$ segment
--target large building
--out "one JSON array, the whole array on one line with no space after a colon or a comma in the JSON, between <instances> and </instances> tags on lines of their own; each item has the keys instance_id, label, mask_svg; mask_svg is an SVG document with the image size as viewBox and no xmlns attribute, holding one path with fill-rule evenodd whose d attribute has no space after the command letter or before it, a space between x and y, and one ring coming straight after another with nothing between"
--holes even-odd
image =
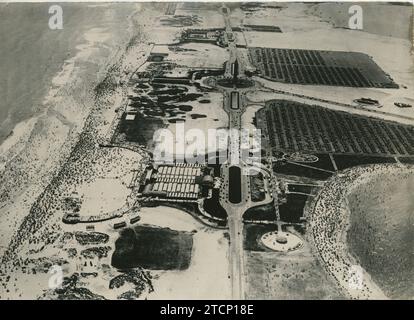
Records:
<instances>
[{"instance_id":1,"label":"large building","mask_svg":"<svg viewBox=\"0 0 414 320\"><path fill-rule=\"evenodd\" d=\"M214 182L212 175L212 169L198 164L178 163L173 164L166 164L155 166L149 166L143 174L140 183L140 195L147 200L172 201L193 201L198 199L208 192L212 187Z\"/></svg>"}]
</instances>

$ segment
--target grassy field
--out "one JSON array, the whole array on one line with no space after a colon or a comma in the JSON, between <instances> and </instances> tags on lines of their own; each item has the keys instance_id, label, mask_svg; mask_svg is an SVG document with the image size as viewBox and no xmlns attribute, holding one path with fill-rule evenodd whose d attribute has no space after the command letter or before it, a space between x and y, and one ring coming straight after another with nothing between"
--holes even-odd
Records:
<instances>
[{"instance_id":1,"label":"grassy field","mask_svg":"<svg viewBox=\"0 0 414 320\"><path fill-rule=\"evenodd\" d=\"M280 174L296 176L304 177L312 179L321 180L325 180L334 174L327 171L322 171L317 169L318 163L312 164L314 163L308 164L307 163L307 167L303 166L299 163L292 163L294 162L289 163L278 161L273 165L273 169L275 173Z\"/></svg>"},{"instance_id":2,"label":"grassy field","mask_svg":"<svg viewBox=\"0 0 414 320\"><path fill-rule=\"evenodd\" d=\"M261 244L260 239L262 235L268 232L277 230L277 226L268 224L264 225L254 224L245 224L243 232L244 236L244 241L243 246L245 250L254 251L270 251L265 246Z\"/></svg>"},{"instance_id":3,"label":"grassy field","mask_svg":"<svg viewBox=\"0 0 414 320\"><path fill-rule=\"evenodd\" d=\"M399 160L400 162L410 164L414 164L414 157L400 157Z\"/></svg>"},{"instance_id":4,"label":"grassy field","mask_svg":"<svg viewBox=\"0 0 414 320\"><path fill-rule=\"evenodd\" d=\"M391 157L368 156L360 155L334 155L334 158L338 168L338 170L342 170L348 168L359 165L382 163L395 163L395 159Z\"/></svg>"},{"instance_id":5,"label":"grassy field","mask_svg":"<svg viewBox=\"0 0 414 320\"><path fill-rule=\"evenodd\" d=\"M319 263L312 255L306 244L303 249L285 254L270 252L246 252L247 270L247 288L246 299L252 299L343 299L343 297L331 280L326 277L326 274Z\"/></svg>"},{"instance_id":6,"label":"grassy field","mask_svg":"<svg viewBox=\"0 0 414 320\"><path fill-rule=\"evenodd\" d=\"M308 196L299 194L287 194L287 203L279 205L279 212L281 220L285 222L292 222L296 223L300 221L300 219L303 215L303 211L306 203L308 200Z\"/></svg>"},{"instance_id":7,"label":"grassy field","mask_svg":"<svg viewBox=\"0 0 414 320\"><path fill-rule=\"evenodd\" d=\"M261 205L254 207L248 209L243 215L243 219L246 220L258 220L275 221L276 219L276 211L273 203L268 203L270 204Z\"/></svg>"},{"instance_id":8,"label":"grassy field","mask_svg":"<svg viewBox=\"0 0 414 320\"><path fill-rule=\"evenodd\" d=\"M266 248L260 242L260 237L267 232L277 230L277 226L273 225L268 225L246 224L244 231L244 244L246 264L246 299L264 299L268 300L275 299L344 299L332 279L328 278L326 273L318 261L312 254L309 246L305 241L303 246L298 250L287 253L277 253ZM285 225L282 230L298 234L292 226Z\"/></svg>"}]
</instances>

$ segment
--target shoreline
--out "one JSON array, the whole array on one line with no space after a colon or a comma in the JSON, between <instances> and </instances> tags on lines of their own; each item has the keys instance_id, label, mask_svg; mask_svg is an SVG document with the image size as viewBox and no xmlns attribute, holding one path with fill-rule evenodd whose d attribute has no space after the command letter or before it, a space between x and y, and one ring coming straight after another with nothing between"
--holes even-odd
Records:
<instances>
[{"instance_id":1,"label":"shoreline","mask_svg":"<svg viewBox=\"0 0 414 320\"><path fill-rule=\"evenodd\" d=\"M120 50L125 48L133 32L128 18L117 30L108 29L107 33L103 33L103 42L88 38L88 31L82 38L72 56L68 58L62 63L62 67L53 77L50 85L43 98L43 110L29 119L19 122L14 129L14 133L0 145L0 171L4 175L4 180L0 185L0 217L3 226L0 241L0 256L3 256L13 237L21 224L28 215L31 206L41 194L59 171L74 147L82 131L89 112L92 110L94 101L94 89L105 77L109 68L120 56ZM129 35L121 38L116 35L121 32ZM81 93L76 97L72 96L79 88ZM46 140L45 137L53 137Z\"/></svg>"},{"instance_id":2,"label":"shoreline","mask_svg":"<svg viewBox=\"0 0 414 320\"><path fill-rule=\"evenodd\" d=\"M112 59L105 59L108 63L100 65L100 74L104 75L102 82L88 81L88 75L84 80L92 87L88 90L82 88L87 94L88 100L80 100L79 107L89 107L83 110L86 115L82 122L75 124L60 150L54 150L60 158L50 175L38 189L38 194L33 196L28 208L22 208L25 201L18 201L20 215L13 216L14 225L5 222L3 226L9 229L13 236L10 241L7 247L0 246L2 257L2 274L7 275L22 271L22 276L9 282L1 281L4 289L13 289L13 293L5 290L2 294L4 299L23 295L28 298L34 298L43 288L44 282L39 288L27 291L22 291L15 289L16 283L27 280L31 277L36 280L25 267L25 254L30 255L34 252L43 252L56 250L54 242L61 232L71 227L62 223L61 209L59 205L60 196L65 195L65 188L78 185L79 181L88 182L95 170L106 170L98 162L102 157L104 162L115 156L119 161L122 154L118 149L99 149L98 143L107 133L108 127L114 116L114 112L123 102L122 98L125 94L125 77L132 72L138 56L146 60L149 46L145 37L149 30L133 23L139 12L139 7L134 7L133 13L128 13L128 25L132 35L113 50ZM52 108L52 114L48 114L47 121L57 113L60 118L65 118L72 108L58 111ZM137 44L131 47L127 45L129 41L137 32L143 37ZM153 19L156 12L149 10L147 20ZM47 243L41 247L37 245L40 239ZM126 31L127 27L120 25L117 29ZM79 97L69 97L71 103ZM97 165L89 166L85 163L92 163ZM140 157L135 152L133 158ZM29 187L33 193L33 186ZM60 96L57 101L62 101Z\"/></svg>"},{"instance_id":3,"label":"shoreline","mask_svg":"<svg viewBox=\"0 0 414 320\"><path fill-rule=\"evenodd\" d=\"M29 104L29 110L23 110L24 115L19 119L14 119L13 115L16 111L15 107L8 110L5 118L1 120L0 125L10 129L0 137L0 157L4 150L16 141L16 128L23 130L24 124L45 114L60 102L56 98L62 95L62 91L67 91L66 85L72 87L75 82L85 68L85 64L95 64L95 59L104 60L101 64L101 68L96 71L96 83L101 82L108 70L104 67L112 62L130 39L131 27L125 14L124 21L119 21L119 15L125 12L129 15L137 7L132 4L130 6L132 10L118 9L110 4L101 4L96 6L108 7L111 13L107 15L97 10L96 17L91 18L87 25L82 25L83 13L74 5L69 5L68 9L73 9L74 15L69 17L74 21L79 20L79 26L74 27L75 22L71 22L66 33L62 33L68 40L57 34L50 40L62 47L64 51L56 52L57 62L47 67L55 72L47 73L47 77L42 80L44 86L40 88L41 93L36 100ZM42 30L41 36L47 36L50 30ZM66 47L59 44L63 40L71 44ZM114 29L113 26L119 23L125 26ZM95 7L91 3L88 7Z\"/></svg>"}]
</instances>

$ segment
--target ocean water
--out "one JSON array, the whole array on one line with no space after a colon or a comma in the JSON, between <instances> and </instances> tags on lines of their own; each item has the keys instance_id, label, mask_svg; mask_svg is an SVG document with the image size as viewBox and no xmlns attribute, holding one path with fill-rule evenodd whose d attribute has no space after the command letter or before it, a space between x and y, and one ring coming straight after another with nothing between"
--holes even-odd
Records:
<instances>
[{"instance_id":1,"label":"ocean water","mask_svg":"<svg viewBox=\"0 0 414 320\"><path fill-rule=\"evenodd\" d=\"M64 3L60 4L63 10L63 30L50 30L48 23L50 16L48 9L51 4L43 3L12 3L10 4L0 4L0 144L10 135L15 125L20 122L28 119L44 109L43 101L51 84L51 80L61 69L65 61L75 55L77 51L76 47L85 42L84 33L93 28L107 27L114 23L119 23L126 19L127 12L131 10L131 5L123 4L114 8L112 4L96 5L77 3Z\"/></svg>"}]
</instances>

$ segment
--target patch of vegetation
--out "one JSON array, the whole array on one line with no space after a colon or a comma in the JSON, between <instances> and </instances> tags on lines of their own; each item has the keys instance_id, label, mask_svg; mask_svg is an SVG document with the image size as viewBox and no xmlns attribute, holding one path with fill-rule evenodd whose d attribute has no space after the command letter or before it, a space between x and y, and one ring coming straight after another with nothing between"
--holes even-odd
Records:
<instances>
[{"instance_id":1,"label":"patch of vegetation","mask_svg":"<svg viewBox=\"0 0 414 320\"><path fill-rule=\"evenodd\" d=\"M292 229L301 235L305 235L306 229L306 225L304 224L283 224L282 227L282 231L287 232L292 232L291 228Z\"/></svg>"},{"instance_id":2,"label":"patch of vegetation","mask_svg":"<svg viewBox=\"0 0 414 320\"><path fill-rule=\"evenodd\" d=\"M402 157L398 158L400 162L408 164L414 164L414 157Z\"/></svg>"},{"instance_id":3,"label":"patch of vegetation","mask_svg":"<svg viewBox=\"0 0 414 320\"><path fill-rule=\"evenodd\" d=\"M193 93L188 93L184 95L180 95L177 99L178 102L187 102L194 101L203 96L203 94Z\"/></svg>"},{"instance_id":4,"label":"patch of vegetation","mask_svg":"<svg viewBox=\"0 0 414 320\"><path fill-rule=\"evenodd\" d=\"M115 74L118 70L118 66L114 65L110 69L103 81L100 82L94 89L96 97L110 95L114 93L118 85L116 79Z\"/></svg>"},{"instance_id":5,"label":"patch of vegetation","mask_svg":"<svg viewBox=\"0 0 414 320\"><path fill-rule=\"evenodd\" d=\"M128 270L110 280L109 287L111 289L123 287L126 283L130 283L134 285L134 289L129 291L125 292L118 297L121 299L135 299L140 297L144 291L148 290L148 294L149 293L154 291L152 283L152 277L150 272L138 268L136 269Z\"/></svg>"},{"instance_id":6,"label":"patch of vegetation","mask_svg":"<svg viewBox=\"0 0 414 320\"><path fill-rule=\"evenodd\" d=\"M191 26L199 24L202 20L202 18L197 15L175 15L173 16L168 16L160 18L161 25L175 27L180 27Z\"/></svg>"},{"instance_id":7,"label":"patch of vegetation","mask_svg":"<svg viewBox=\"0 0 414 320\"><path fill-rule=\"evenodd\" d=\"M243 218L244 220L253 221L275 221L276 219L276 211L273 202L268 204L256 206L257 207L250 208L243 214Z\"/></svg>"},{"instance_id":8,"label":"patch of vegetation","mask_svg":"<svg viewBox=\"0 0 414 320\"><path fill-rule=\"evenodd\" d=\"M185 119L179 118L175 118L171 119L168 119L168 122L171 123L176 123L185 122Z\"/></svg>"},{"instance_id":9,"label":"patch of vegetation","mask_svg":"<svg viewBox=\"0 0 414 320\"><path fill-rule=\"evenodd\" d=\"M193 109L193 107L189 105L179 105L178 107L181 111L188 112L192 111Z\"/></svg>"},{"instance_id":10,"label":"patch of vegetation","mask_svg":"<svg viewBox=\"0 0 414 320\"><path fill-rule=\"evenodd\" d=\"M303 210L308 199L308 196L303 195L299 194L287 194L287 203L281 204L279 208L280 219L285 222L289 222L294 223L300 222L300 219L303 215Z\"/></svg>"},{"instance_id":11,"label":"patch of vegetation","mask_svg":"<svg viewBox=\"0 0 414 320\"><path fill-rule=\"evenodd\" d=\"M119 300L135 300L139 298L139 296L137 295L135 290L129 290L131 291L127 291L121 294L116 298Z\"/></svg>"},{"instance_id":12,"label":"patch of vegetation","mask_svg":"<svg viewBox=\"0 0 414 320\"><path fill-rule=\"evenodd\" d=\"M72 212L78 212L80 211L81 203L80 199L71 197L65 197L63 200L62 206L62 210Z\"/></svg>"},{"instance_id":13,"label":"patch of vegetation","mask_svg":"<svg viewBox=\"0 0 414 320\"><path fill-rule=\"evenodd\" d=\"M277 230L277 225L261 224L245 224L244 230L244 239L243 246L245 250L254 251L268 251L265 247L260 244L260 239L262 235L268 232Z\"/></svg>"},{"instance_id":14,"label":"patch of vegetation","mask_svg":"<svg viewBox=\"0 0 414 320\"><path fill-rule=\"evenodd\" d=\"M109 246L105 246L103 247L94 247L85 249L81 251L81 255L86 258L92 259L97 258L102 259L100 258L107 257L108 253L111 249L111 247Z\"/></svg>"},{"instance_id":15,"label":"patch of vegetation","mask_svg":"<svg viewBox=\"0 0 414 320\"><path fill-rule=\"evenodd\" d=\"M203 203L203 206L204 210L212 216L215 217L222 219L226 219L227 221L227 213L224 208L223 208L219 202L219 198L220 192L218 189L213 189L212 193L212 197L209 199L205 199Z\"/></svg>"},{"instance_id":16,"label":"patch of vegetation","mask_svg":"<svg viewBox=\"0 0 414 320\"><path fill-rule=\"evenodd\" d=\"M328 154L316 153L318 154L313 154L318 157L318 161L310 164L310 165L314 167L323 169L325 170L334 171L334 168L331 160L329 154Z\"/></svg>"},{"instance_id":17,"label":"patch of vegetation","mask_svg":"<svg viewBox=\"0 0 414 320\"><path fill-rule=\"evenodd\" d=\"M112 257L111 265L119 269L127 269L139 267L154 270L182 270L187 269L190 263L191 259L193 240L191 233L152 226L139 225L132 228L124 229L115 243L115 251Z\"/></svg>"},{"instance_id":18,"label":"patch of vegetation","mask_svg":"<svg viewBox=\"0 0 414 320\"><path fill-rule=\"evenodd\" d=\"M322 300L339 299L344 299L344 297L338 289L333 280L327 278L325 271L318 261L312 256L310 252L292 253L288 255L275 254L274 252L256 252L250 251L246 253L246 299L262 299L266 300L273 299L279 300L288 299Z\"/></svg>"},{"instance_id":19,"label":"patch of vegetation","mask_svg":"<svg viewBox=\"0 0 414 320\"><path fill-rule=\"evenodd\" d=\"M308 185L294 184L290 184L289 182L288 186L288 190L291 192L298 192L302 193L311 194L313 187Z\"/></svg>"},{"instance_id":20,"label":"patch of vegetation","mask_svg":"<svg viewBox=\"0 0 414 320\"><path fill-rule=\"evenodd\" d=\"M88 232L78 231L74 233L75 237L79 244L83 245L96 244L107 243L109 239L109 235L103 233L97 232Z\"/></svg>"},{"instance_id":21,"label":"patch of vegetation","mask_svg":"<svg viewBox=\"0 0 414 320\"><path fill-rule=\"evenodd\" d=\"M73 258L77 256L77 249L75 248L69 248L68 250L67 248L67 253L69 258Z\"/></svg>"},{"instance_id":22,"label":"patch of vegetation","mask_svg":"<svg viewBox=\"0 0 414 320\"><path fill-rule=\"evenodd\" d=\"M68 262L68 261L60 257L55 256L53 257L43 257L32 259L27 259L24 264L28 266L29 265L33 265L32 270L32 271L36 272L40 272L47 273L50 269L52 266L57 265L62 266L69 263Z\"/></svg>"},{"instance_id":23,"label":"patch of vegetation","mask_svg":"<svg viewBox=\"0 0 414 320\"><path fill-rule=\"evenodd\" d=\"M298 164L283 162L285 161L276 161L273 167L274 172L279 174L290 175L296 176L305 177L318 180L325 180L329 178L334 173L325 172L327 171L322 171L308 167L305 167Z\"/></svg>"},{"instance_id":24,"label":"patch of vegetation","mask_svg":"<svg viewBox=\"0 0 414 320\"><path fill-rule=\"evenodd\" d=\"M52 290L46 291L44 295L40 299L72 300L105 300L105 297L99 295L92 292L88 289L83 287L78 287L79 276L80 275L76 273L71 276L64 278L61 288L59 288Z\"/></svg>"},{"instance_id":25,"label":"patch of vegetation","mask_svg":"<svg viewBox=\"0 0 414 320\"><path fill-rule=\"evenodd\" d=\"M334 158L338 168L338 170L342 170L348 168L360 165L370 164L391 163L395 163L395 159L391 157L370 156L350 155L335 155Z\"/></svg>"},{"instance_id":26,"label":"patch of vegetation","mask_svg":"<svg viewBox=\"0 0 414 320\"><path fill-rule=\"evenodd\" d=\"M256 175L252 175L250 176L251 196L253 202L257 202L265 200L264 182L264 178L262 173L260 172Z\"/></svg>"},{"instance_id":27,"label":"patch of vegetation","mask_svg":"<svg viewBox=\"0 0 414 320\"><path fill-rule=\"evenodd\" d=\"M65 233L61 236L60 241L61 244L66 244L74 238L74 234L71 232L63 232Z\"/></svg>"},{"instance_id":28,"label":"patch of vegetation","mask_svg":"<svg viewBox=\"0 0 414 320\"><path fill-rule=\"evenodd\" d=\"M192 114L190 115L192 119L206 118L207 116L203 114Z\"/></svg>"},{"instance_id":29,"label":"patch of vegetation","mask_svg":"<svg viewBox=\"0 0 414 320\"><path fill-rule=\"evenodd\" d=\"M164 115L164 111L153 109L149 117L145 117L140 114L136 115L134 120L126 121L126 113L122 116L121 121L118 127L116 136L115 137L115 141L121 143L126 141L131 142L135 142L141 145L151 148L153 142L154 132L157 130L165 127L163 120L156 118L158 116L157 112L159 112L159 115Z\"/></svg>"}]
</instances>

